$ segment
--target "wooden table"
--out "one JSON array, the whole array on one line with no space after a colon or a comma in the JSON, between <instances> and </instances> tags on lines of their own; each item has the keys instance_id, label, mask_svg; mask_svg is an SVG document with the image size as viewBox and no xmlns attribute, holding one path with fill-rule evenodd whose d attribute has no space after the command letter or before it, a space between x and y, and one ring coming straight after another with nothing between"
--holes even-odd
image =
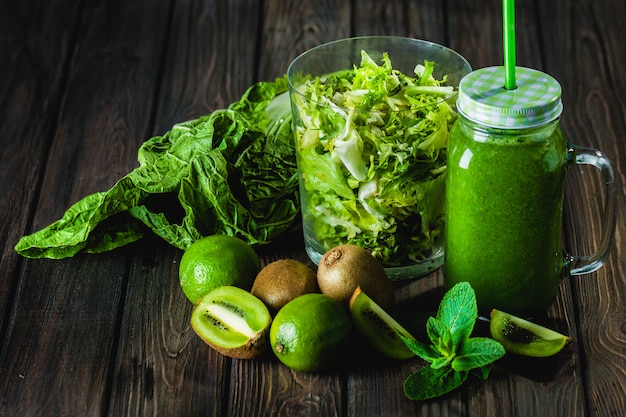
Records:
<instances>
[{"instance_id":1,"label":"wooden table","mask_svg":"<svg viewBox=\"0 0 626 417\"><path fill-rule=\"evenodd\" d=\"M94 0L0 1L0 239L0 416L297 416L626 416L626 275L624 257L626 218L620 207L613 252L600 272L565 280L548 316L550 326L572 336L574 342L559 356L545 360L501 360L486 382L475 378L449 396L424 403L405 399L401 382L422 364L418 361L363 361L334 372L314 374L295 373L270 357L253 361L231 360L207 348L188 325L191 308L179 287L177 267L182 251L149 237L121 249L97 255L80 255L66 260L31 260L20 257L12 249L20 237L50 224L80 197L109 188L136 165L137 150L144 140L167 131L173 124L207 114L234 101L253 82L282 76L291 60L305 50L324 42L355 35L378 34L409 36L438 42L462 53L475 68L502 64L500 1L292 0ZM563 128L571 143L602 149L615 164L621 202L626 198L626 2L610 0L517 1L518 64L549 72L563 84ZM585 219L601 216L602 199L572 197L583 192L599 197L602 185L592 170L576 169L567 186L565 225L568 247L589 254L600 226ZM443 292L441 270L425 277L395 286L399 299L432 300ZM307 262L298 225L295 230L259 251L264 264L287 255Z\"/></svg>"}]
</instances>

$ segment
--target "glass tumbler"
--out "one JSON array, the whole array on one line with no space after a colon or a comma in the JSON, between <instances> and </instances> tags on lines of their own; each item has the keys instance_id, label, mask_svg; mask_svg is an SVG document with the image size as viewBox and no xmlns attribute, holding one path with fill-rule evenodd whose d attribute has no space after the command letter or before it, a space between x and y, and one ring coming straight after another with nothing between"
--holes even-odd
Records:
<instances>
[{"instance_id":1,"label":"glass tumbler","mask_svg":"<svg viewBox=\"0 0 626 417\"><path fill-rule=\"evenodd\" d=\"M287 70L296 146L305 248L311 260L317 264L326 251L341 244L353 244L369 250L383 265L389 277L395 280L419 277L437 269L443 263L443 239L447 136L456 118L455 105L456 89L462 77L472 71L468 62L455 51L431 42L403 37L371 36L338 40L308 50L293 61Z\"/></svg>"}]
</instances>

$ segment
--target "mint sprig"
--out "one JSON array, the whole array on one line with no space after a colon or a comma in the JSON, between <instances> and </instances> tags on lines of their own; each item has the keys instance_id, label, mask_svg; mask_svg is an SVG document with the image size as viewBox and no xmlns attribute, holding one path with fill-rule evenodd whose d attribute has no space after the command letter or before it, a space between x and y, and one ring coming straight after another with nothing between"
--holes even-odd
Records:
<instances>
[{"instance_id":1,"label":"mint sprig","mask_svg":"<svg viewBox=\"0 0 626 417\"><path fill-rule=\"evenodd\" d=\"M400 336L412 353L429 363L418 371L407 377L404 383L404 393L411 400L426 400L446 394L461 386L468 378L470 371L474 370L480 378L484 379L488 377L493 362L504 356L505 350L499 342L485 337L471 337L478 314L475 292L469 283L463 282L455 285L444 296L440 304L436 317L430 317L425 327L431 344L423 343Z\"/></svg>"}]
</instances>

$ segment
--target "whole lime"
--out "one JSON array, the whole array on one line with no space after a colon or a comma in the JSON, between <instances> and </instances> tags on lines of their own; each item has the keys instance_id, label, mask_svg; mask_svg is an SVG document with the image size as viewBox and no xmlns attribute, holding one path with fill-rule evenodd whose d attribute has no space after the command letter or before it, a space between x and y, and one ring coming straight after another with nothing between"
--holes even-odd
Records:
<instances>
[{"instance_id":1,"label":"whole lime","mask_svg":"<svg viewBox=\"0 0 626 417\"><path fill-rule=\"evenodd\" d=\"M340 359L348 346L352 332L352 323L348 312L344 305L331 297L318 293L310 293L295 298L279 310L272 323L270 330L270 344L274 353L282 363L294 370L305 372L312 372L326 369Z\"/></svg>"},{"instance_id":2,"label":"whole lime","mask_svg":"<svg viewBox=\"0 0 626 417\"><path fill-rule=\"evenodd\" d=\"M249 291L260 268L260 262L258 256L252 247L241 239L226 235L212 235L200 239L191 244L184 252L180 261L179 270L179 277L181 288L189 300L195 304L206 294L217 287L228 285L238 287Z\"/></svg>"}]
</instances>

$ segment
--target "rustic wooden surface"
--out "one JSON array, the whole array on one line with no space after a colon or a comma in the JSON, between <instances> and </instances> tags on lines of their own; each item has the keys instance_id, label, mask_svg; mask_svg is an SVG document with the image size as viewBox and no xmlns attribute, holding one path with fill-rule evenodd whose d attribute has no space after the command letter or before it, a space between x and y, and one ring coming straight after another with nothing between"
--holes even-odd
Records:
<instances>
[{"instance_id":1,"label":"rustic wooden surface","mask_svg":"<svg viewBox=\"0 0 626 417\"><path fill-rule=\"evenodd\" d=\"M254 361L230 360L208 349L187 325L192 307L179 289L177 271L181 252L152 237L112 252L57 261L23 259L12 250L19 238L58 219L69 205L85 195L104 190L136 166L136 152L142 141L168 130L175 123L200 116L234 101L253 82L282 76L293 57L319 43L356 35L383 34L410 36L444 44L462 53L475 68L502 64L500 1L386 0L174 0L0 1L0 16L0 266L0 416L337 416L626 416L626 329L625 212L620 206L613 251L605 267L596 273L563 281L559 297L549 311L549 325L572 336L574 342L558 357L545 360L501 360L487 382L474 379L450 395L430 402L410 402L402 393L402 380L421 365L419 361L356 361L334 372L311 374L295 373L269 357ZM626 163L626 4L621 0L517 0L518 64L545 70L563 83L563 128L571 143L599 148L613 160L619 182L619 199L625 201ZM590 170L576 169L568 180L565 221L568 246L573 250L591 252L599 224L584 220L601 216L601 199L572 197L582 194L600 195L602 184ZM396 286L397 297L431 306L441 293L441 270L426 277ZM298 228L260 251L264 264L285 255L307 261Z\"/></svg>"}]
</instances>

